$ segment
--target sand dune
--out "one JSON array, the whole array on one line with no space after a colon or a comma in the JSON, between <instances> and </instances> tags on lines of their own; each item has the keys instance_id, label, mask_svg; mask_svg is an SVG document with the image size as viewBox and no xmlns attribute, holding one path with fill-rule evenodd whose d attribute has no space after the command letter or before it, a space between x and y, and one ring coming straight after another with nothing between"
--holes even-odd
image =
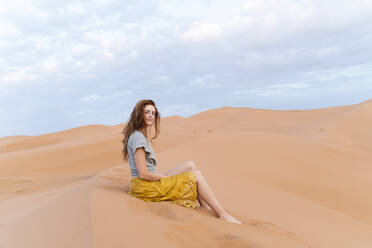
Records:
<instances>
[{"instance_id":1,"label":"sand dune","mask_svg":"<svg viewBox=\"0 0 372 248\"><path fill-rule=\"evenodd\" d=\"M99 136L106 131L111 131L110 127L105 126L101 125L90 125L88 126L80 127L54 133L37 136L12 136L0 139L0 153L13 152L32 149L42 147L74 141L80 139L84 137Z\"/></svg>"},{"instance_id":2,"label":"sand dune","mask_svg":"<svg viewBox=\"0 0 372 248\"><path fill-rule=\"evenodd\" d=\"M0 247L143 247L150 245L169 247L315 247L323 248L336 247L372 247L372 200L371 196L372 180L372 133L369 129L372 124L372 99L359 104L311 110L280 111L260 109L224 107L203 112L188 118L174 116L162 119L160 136L153 145L159 161L158 170L162 171L187 160L193 160L203 173L220 201L230 213L244 221L244 225L236 225L217 220L211 211L188 209L168 203L147 203L127 195L130 176L128 165L121 162L121 132L124 124L112 126L91 125L39 136L16 136L0 138Z\"/></svg>"}]
</instances>

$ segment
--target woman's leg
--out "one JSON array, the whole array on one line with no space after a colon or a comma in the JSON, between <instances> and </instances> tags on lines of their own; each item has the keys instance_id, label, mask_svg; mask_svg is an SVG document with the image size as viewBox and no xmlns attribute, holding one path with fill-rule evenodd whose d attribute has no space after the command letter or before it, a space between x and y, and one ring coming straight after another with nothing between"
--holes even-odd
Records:
<instances>
[{"instance_id":1,"label":"woman's leg","mask_svg":"<svg viewBox=\"0 0 372 248\"><path fill-rule=\"evenodd\" d=\"M168 170L163 173L164 174L167 176L170 176L180 174L184 172L192 171L196 171L196 166L194 162L190 160L175 166ZM198 194L197 198L201 207L210 208L207 203L202 200L199 194Z\"/></svg>"},{"instance_id":2,"label":"woman's leg","mask_svg":"<svg viewBox=\"0 0 372 248\"><path fill-rule=\"evenodd\" d=\"M199 197L203 200L212 208L219 218L233 223L241 224L242 222L239 221L232 216L224 210L222 206L217 200L214 194L207 183L204 177L199 170L192 171L194 172L197 183L197 188Z\"/></svg>"},{"instance_id":3,"label":"woman's leg","mask_svg":"<svg viewBox=\"0 0 372 248\"><path fill-rule=\"evenodd\" d=\"M195 170L196 170L196 167L193 161L187 161L175 166L168 170L163 173L164 174L167 176L170 176L183 173L184 172Z\"/></svg>"}]
</instances>

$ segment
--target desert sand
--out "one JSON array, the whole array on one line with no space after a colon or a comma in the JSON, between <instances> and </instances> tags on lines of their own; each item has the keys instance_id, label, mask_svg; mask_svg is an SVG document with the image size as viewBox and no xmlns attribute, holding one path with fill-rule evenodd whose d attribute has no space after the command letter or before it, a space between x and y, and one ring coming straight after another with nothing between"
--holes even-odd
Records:
<instances>
[{"instance_id":1,"label":"desert sand","mask_svg":"<svg viewBox=\"0 0 372 248\"><path fill-rule=\"evenodd\" d=\"M113 126L91 125L38 136L12 136L0 138L0 248L48 248L67 247L71 248L176 247L210 248L215 247L288 248L301 247L324 248L371 248L372 242L372 99L358 104L309 110L290 110L284 111L248 108L226 107L206 111L187 118L176 116L162 118L160 134L153 145L159 162L157 170L162 172L184 161L192 160L202 172L218 199L228 212L244 222L241 226L217 219L211 210L186 208L166 202L155 203L143 201L128 195L130 176L129 165L121 160L121 132L125 123Z\"/></svg>"}]
</instances>

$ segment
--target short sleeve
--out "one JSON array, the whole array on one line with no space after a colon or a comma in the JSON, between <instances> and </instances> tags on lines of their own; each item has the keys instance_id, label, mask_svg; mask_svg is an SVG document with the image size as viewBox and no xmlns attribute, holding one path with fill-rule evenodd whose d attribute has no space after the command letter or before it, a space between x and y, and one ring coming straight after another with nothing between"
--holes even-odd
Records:
<instances>
[{"instance_id":1,"label":"short sleeve","mask_svg":"<svg viewBox=\"0 0 372 248\"><path fill-rule=\"evenodd\" d=\"M151 153L151 151L147 143L145 138L139 135L134 135L132 139L131 138L130 146L133 153L134 154L137 148L144 147L144 148L147 153Z\"/></svg>"}]
</instances>

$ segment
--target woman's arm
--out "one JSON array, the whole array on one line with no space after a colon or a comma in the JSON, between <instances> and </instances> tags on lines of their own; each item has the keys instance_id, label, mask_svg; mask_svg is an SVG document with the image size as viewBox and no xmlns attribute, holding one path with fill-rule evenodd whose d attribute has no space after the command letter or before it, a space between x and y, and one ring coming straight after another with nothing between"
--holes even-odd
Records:
<instances>
[{"instance_id":1,"label":"woman's arm","mask_svg":"<svg viewBox=\"0 0 372 248\"><path fill-rule=\"evenodd\" d=\"M149 171L148 170L146 164L147 166L146 160L145 151L143 147L138 147L140 148L137 148L134 155L136 167L137 167L138 175L141 179L143 179L151 181L156 181L161 179L159 178L167 177L167 176L161 173L155 172L157 173L153 173Z\"/></svg>"}]
</instances>

